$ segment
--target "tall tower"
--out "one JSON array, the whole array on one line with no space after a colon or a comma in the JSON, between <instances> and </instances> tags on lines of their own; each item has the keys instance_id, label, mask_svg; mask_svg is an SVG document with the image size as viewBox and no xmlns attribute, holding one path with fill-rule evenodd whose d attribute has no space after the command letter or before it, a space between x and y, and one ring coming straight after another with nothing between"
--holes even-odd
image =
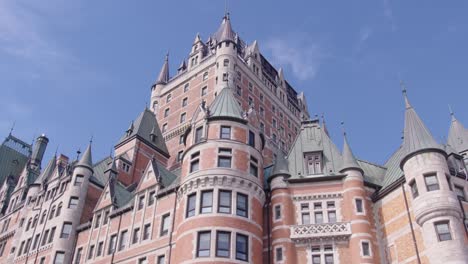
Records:
<instances>
[{"instance_id":1,"label":"tall tower","mask_svg":"<svg viewBox=\"0 0 468 264\"><path fill-rule=\"evenodd\" d=\"M238 103L235 99L230 88L224 87L208 109L203 103L196 112L192 120L192 125L185 137L187 148L183 155L183 159L176 216L179 220L174 224L178 235L174 238L177 246L174 250L173 259L174 263L205 261L213 263L231 263L236 260L246 261L250 263L262 263L263 241L263 207L265 196L263 189L263 158L261 152L263 146L258 129L250 125Z\"/></svg>"},{"instance_id":2,"label":"tall tower","mask_svg":"<svg viewBox=\"0 0 468 264\"><path fill-rule=\"evenodd\" d=\"M447 154L434 139L409 102L404 88L403 92L405 101L405 120L403 150L405 155L401 161L400 166L404 173L407 185L412 194L412 204L416 223L422 228L424 244L428 258L434 263L465 263L468 259L468 251L465 245L466 234L456 231L464 229L463 216L456 194L451 189L449 179L450 175L446 158Z\"/></svg>"}]
</instances>

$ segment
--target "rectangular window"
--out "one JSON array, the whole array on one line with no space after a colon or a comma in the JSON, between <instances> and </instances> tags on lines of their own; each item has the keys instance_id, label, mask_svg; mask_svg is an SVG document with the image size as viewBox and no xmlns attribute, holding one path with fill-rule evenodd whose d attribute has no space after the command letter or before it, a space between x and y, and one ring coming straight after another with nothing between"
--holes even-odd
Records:
<instances>
[{"instance_id":1,"label":"rectangular window","mask_svg":"<svg viewBox=\"0 0 468 264\"><path fill-rule=\"evenodd\" d=\"M170 112L170 108L166 108L164 112L164 117L168 117Z\"/></svg>"},{"instance_id":2,"label":"rectangular window","mask_svg":"<svg viewBox=\"0 0 468 264\"><path fill-rule=\"evenodd\" d=\"M464 190L463 186L454 185L454 188L455 192L457 195L462 201L466 201Z\"/></svg>"},{"instance_id":3,"label":"rectangular window","mask_svg":"<svg viewBox=\"0 0 468 264\"><path fill-rule=\"evenodd\" d=\"M138 203L138 210L139 210L143 209L145 200L145 196L143 195L142 194L139 198Z\"/></svg>"},{"instance_id":4,"label":"rectangular window","mask_svg":"<svg viewBox=\"0 0 468 264\"><path fill-rule=\"evenodd\" d=\"M148 264L147 258L145 256L144 258L140 258L138 261L138 264Z\"/></svg>"},{"instance_id":5,"label":"rectangular window","mask_svg":"<svg viewBox=\"0 0 468 264\"><path fill-rule=\"evenodd\" d=\"M281 218L281 209L280 205L276 205L274 208L275 216L275 220L277 220Z\"/></svg>"},{"instance_id":6,"label":"rectangular window","mask_svg":"<svg viewBox=\"0 0 468 264\"><path fill-rule=\"evenodd\" d=\"M76 252L74 264L79 264L81 260L83 251L83 248L78 248Z\"/></svg>"},{"instance_id":7,"label":"rectangular window","mask_svg":"<svg viewBox=\"0 0 468 264\"><path fill-rule=\"evenodd\" d=\"M165 264L165 255L160 255L162 256L158 256L157 260L157 264Z\"/></svg>"},{"instance_id":8,"label":"rectangular window","mask_svg":"<svg viewBox=\"0 0 468 264\"><path fill-rule=\"evenodd\" d=\"M315 224L322 224L323 222L323 213L321 212L315 212L314 217L315 215Z\"/></svg>"},{"instance_id":9,"label":"rectangular window","mask_svg":"<svg viewBox=\"0 0 468 264\"><path fill-rule=\"evenodd\" d=\"M202 88L201 92L201 96L205 96L207 93L207 87L206 86Z\"/></svg>"},{"instance_id":10,"label":"rectangular window","mask_svg":"<svg viewBox=\"0 0 468 264\"><path fill-rule=\"evenodd\" d=\"M206 231L204 232L200 232L198 233L197 246L197 257L209 257L210 255L211 234L211 232L210 231Z\"/></svg>"},{"instance_id":11,"label":"rectangular window","mask_svg":"<svg viewBox=\"0 0 468 264\"><path fill-rule=\"evenodd\" d=\"M102 253L103 249L103 243L104 245L103 241L99 242L98 244L96 256L101 256L103 252Z\"/></svg>"},{"instance_id":12,"label":"rectangular window","mask_svg":"<svg viewBox=\"0 0 468 264\"><path fill-rule=\"evenodd\" d=\"M190 170L191 174L193 172L195 172L199 170L199 159L197 159L192 161L191 162L190 166Z\"/></svg>"},{"instance_id":13,"label":"rectangular window","mask_svg":"<svg viewBox=\"0 0 468 264\"><path fill-rule=\"evenodd\" d=\"M359 213L363 213L363 200L361 199L355 199L356 208L356 212Z\"/></svg>"},{"instance_id":14,"label":"rectangular window","mask_svg":"<svg viewBox=\"0 0 468 264\"><path fill-rule=\"evenodd\" d=\"M182 113L180 117L180 123L184 123L186 120L186 113Z\"/></svg>"},{"instance_id":15,"label":"rectangular window","mask_svg":"<svg viewBox=\"0 0 468 264\"><path fill-rule=\"evenodd\" d=\"M42 257L40 260L39 264L45 264L45 257Z\"/></svg>"},{"instance_id":16,"label":"rectangular window","mask_svg":"<svg viewBox=\"0 0 468 264\"><path fill-rule=\"evenodd\" d=\"M229 258L230 256L230 232L225 232L219 231L217 232L216 245L216 256L219 257L224 257Z\"/></svg>"},{"instance_id":17,"label":"rectangular window","mask_svg":"<svg viewBox=\"0 0 468 264\"><path fill-rule=\"evenodd\" d=\"M325 264L333 264L334 262L334 258L332 254L325 254Z\"/></svg>"},{"instance_id":18,"label":"rectangular window","mask_svg":"<svg viewBox=\"0 0 468 264\"><path fill-rule=\"evenodd\" d=\"M213 198L213 191L203 191L201 194L201 204L200 213L204 214L205 213L210 213L212 212Z\"/></svg>"},{"instance_id":19,"label":"rectangular window","mask_svg":"<svg viewBox=\"0 0 468 264\"><path fill-rule=\"evenodd\" d=\"M46 230L44 233L43 238L42 236L41 246L44 246L46 243L48 238L49 232L49 230Z\"/></svg>"},{"instance_id":20,"label":"rectangular window","mask_svg":"<svg viewBox=\"0 0 468 264\"><path fill-rule=\"evenodd\" d=\"M186 83L184 86L184 93L188 91L189 89L189 83Z\"/></svg>"},{"instance_id":21,"label":"rectangular window","mask_svg":"<svg viewBox=\"0 0 468 264\"><path fill-rule=\"evenodd\" d=\"M365 256L370 256L370 246L369 242L363 242L361 243L362 247L362 255Z\"/></svg>"},{"instance_id":22,"label":"rectangular window","mask_svg":"<svg viewBox=\"0 0 468 264\"><path fill-rule=\"evenodd\" d=\"M56 228L57 227L53 227L51 230L48 241L48 243L52 243L54 239Z\"/></svg>"},{"instance_id":23,"label":"rectangular window","mask_svg":"<svg viewBox=\"0 0 468 264\"><path fill-rule=\"evenodd\" d=\"M56 252L54 259L54 260L53 264L64 264L65 262L64 263L65 257L65 253L63 252Z\"/></svg>"},{"instance_id":24,"label":"rectangular window","mask_svg":"<svg viewBox=\"0 0 468 264\"><path fill-rule=\"evenodd\" d=\"M83 175L77 174L75 179L74 186L81 186L82 182L83 184L84 177Z\"/></svg>"},{"instance_id":25,"label":"rectangular window","mask_svg":"<svg viewBox=\"0 0 468 264\"><path fill-rule=\"evenodd\" d=\"M184 136L183 135L179 137L179 145L184 144Z\"/></svg>"},{"instance_id":26,"label":"rectangular window","mask_svg":"<svg viewBox=\"0 0 468 264\"><path fill-rule=\"evenodd\" d=\"M232 158L227 156L219 156L218 159L218 167L225 168L231 168L231 164Z\"/></svg>"},{"instance_id":27,"label":"rectangular window","mask_svg":"<svg viewBox=\"0 0 468 264\"><path fill-rule=\"evenodd\" d=\"M436 232L438 237L439 241L443 241L452 240L452 239L449 226L449 222L447 221L444 221L440 222L436 222L435 225Z\"/></svg>"},{"instance_id":28,"label":"rectangular window","mask_svg":"<svg viewBox=\"0 0 468 264\"><path fill-rule=\"evenodd\" d=\"M198 127L195 132L195 143L197 143L201 142L201 141L203 134L203 127Z\"/></svg>"},{"instance_id":29,"label":"rectangular window","mask_svg":"<svg viewBox=\"0 0 468 264\"><path fill-rule=\"evenodd\" d=\"M412 197L415 198L419 196L419 194L416 182L415 181L414 179L410 184L409 183L411 189Z\"/></svg>"},{"instance_id":30,"label":"rectangular window","mask_svg":"<svg viewBox=\"0 0 468 264\"><path fill-rule=\"evenodd\" d=\"M117 240L117 235L115 234L111 236L110 239L108 250L108 253L109 255L115 252Z\"/></svg>"},{"instance_id":31,"label":"rectangular window","mask_svg":"<svg viewBox=\"0 0 468 264\"><path fill-rule=\"evenodd\" d=\"M72 229L72 223L68 222L66 222L63 224L62 231L60 236L61 237L59 238L68 239L71 233Z\"/></svg>"},{"instance_id":32,"label":"rectangular window","mask_svg":"<svg viewBox=\"0 0 468 264\"><path fill-rule=\"evenodd\" d=\"M249 144L250 146L255 148L255 133L251 131L249 131Z\"/></svg>"},{"instance_id":33,"label":"rectangular window","mask_svg":"<svg viewBox=\"0 0 468 264\"><path fill-rule=\"evenodd\" d=\"M92 259L93 255L94 255L94 251L95 247L94 245L91 245L88 251L88 259Z\"/></svg>"},{"instance_id":34,"label":"rectangular window","mask_svg":"<svg viewBox=\"0 0 468 264\"><path fill-rule=\"evenodd\" d=\"M258 177L258 166L254 163L251 162L250 165L250 174L256 177Z\"/></svg>"},{"instance_id":35,"label":"rectangular window","mask_svg":"<svg viewBox=\"0 0 468 264\"><path fill-rule=\"evenodd\" d=\"M431 174L429 175L425 175L424 178L427 189L427 191L432 191L439 190L439 183L436 174Z\"/></svg>"},{"instance_id":36,"label":"rectangular window","mask_svg":"<svg viewBox=\"0 0 468 264\"><path fill-rule=\"evenodd\" d=\"M178 162L182 162L183 152L184 151L179 151L177 156L177 160Z\"/></svg>"},{"instance_id":37,"label":"rectangular window","mask_svg":"<svg viewBox=\"0 0 468 264\"><path fill-rule=\"evenodd\" d=\"M196 205L196 193L192 193L194 194L189 195L187 199L187 207L186 216L187 218L190 217L194 216L196 211L195 209Z\"/></svg>"},{"instance_id":38,"label":"rectangular window","mask_svg":"<svg viewBox=\"0 0 468 264\"><path fill-rule=\"evenodd\" d=\"M107 224L109 220L109 216L110 212L108 209L104 214L103 225L106 225Z\"/></svg>"},{"instance_id":39,"label":"rectangular window","mask_svg":"<svg viewBox=\"0 0 468 264\"><path fill-rule=\"evenodd\" d=\"M282 248L278 247L277 249L276 247L276 261L283 261L283 252Z\"/></svg>"},{"instance_id":40,"label":"rectangular window","mask_svg":"<svg viewBox=\"0 0 468 264\"><path fill-rule=\"evenodd\" d=\"M301 204L301 210L309 210L309 204L308 203L305 203Z\"/></svg>"},{"instance_id":41,"label":"rectangular window","mask_svg":"<svg viewBox=\"0 0 468 264\"><path fill-rule=\"evenodd\" d=\"M119 246L118 250L120 251L124 249L125 249L126 245L128 241L128 232L129 231L125 230L121 232L120 237Z\"/></svg>"},{"instance_id":42,"label":"rectangular window","mask_svg":"<svg viewBox=\"0 0 468 264\"><path fill-rule=\"evenodd\" d=\"M248 237L244 235L238 234L236 236L236 259L239 260L248 261Z\"/></svg>"},{"instance_id":43,"label":"rectangular window","mask_svg":"<svg viewBox=\"0 0 468 264\"><path fill-rule=\"evenodd\" d=\"M313 255L312 258L312 263L315 264L321 264L321 259L320 255Z\"/></svg>"},{"instance_id":44,"label":"rectangular window","mask_svg":"<svg viewBox=\"0 0 468 264\"><path fill-rule=\"evenodd\" d=\"M328 211L328 222L331 223L336 223L336 211Z\"/></svg>"},{"instance_id":45,"label":"rectangular window","mask_svg":"<svg viewBox=\"0 0 468 264\"><path fill-rule=\"evenodd\" d=\"M38 245L40 236L40 234L37 234L35 237L33 244L33 248L31 249L36 249Z\"/></svg>"},{"instance_id":46,"label":"rectangular window","mask_svg":"<svg viewBox=\"0 0 468 264\"><path fill-rule=\"evenodd\" d=\"M230 214L231 212L231 191L226 191L221 190L220 189L219 194L218 213L225 213Z\"/></svg>"},{"instance_id":47,"label":"rectangular window","mask_svg":"<svg viewBox=\"0 0 468 264\"><path fill-rule=\"evenodd\" d=\"M95 223L94 227L97 228L99 227L101 220L101 214L97 214L99 215L96 215Z\"/></svg>"},{"instance_id":48,"label":"rectangular window","mask_svg":"<svg viewBox=\"0 0 468 264\"><path fill-rule=\"evenodd\" d=\"M138 243L140 235L140 228L135 228L133 232L133 236L132 241L133 244Z\"/></svg>"},{"instance_id":49,"label":"rectangular window","mask_svg":"<svg viewBox=\"0 0 468 264\"><path fill-rule=\"evenodd\" d=\"M141 240L146 240L150 238L151 232L151 226L150 224L146 224L145 226L144 224L143 231L143 239Z\"/></svg>"},{"instance_id":50,"label":"rectangular window","mask_svg":"<svg viewBox=\"0 0 468 264\"><path fill-rule=\"evenodd\" d=\"M68 208L71 209L76 209L78 205L78 197L71 197L69 201L69 203Z\"/></svg>"},{"instance_id":51,"label":"rectangular window","mask_svg":"<svg viewBox=\"0 0 468 264\"><path fill-rule=\"evenodd\" d=\"M222 139L230 139L231 137L231 127L227 126L221 126L220 137Z\"/></svg>"},{"instance_id":52,"label":"rectangular window","mask_svg":"<svg viewBox=\"0 0 468 264\"><path fill-rule=\"evenodd\" d=\"M238 216L247 217L248 217L248 196L240 193L237 193L236 206L236 213Z\"/></svg>"},{"instance_id":53,"label":"rectangular window","mask_svg":"<svg viewBox=\"0 0 468 264\"><path fill-rule=\"evenodd\" d=\"M182 101L182 107L183 107L187 106L188 100L188 98L184 98Z\"/></svg>"},{"instance_id":54,"label":"rectangular window","mask_svg":"<svg viewBox=\"0 0 468 264\"><path fill-rule=\"evenodd\" d=\"M302 223L303 225L307 225L310 224L310 213L302 213Z\"/></svg>"},{"instance_id":55,"label":"rectangular window","mask_svg":"<svg viewBox=\"0 0 468 264\"><path fill-rule=\"evenodd\" d=\"M155 200L155 191L150 191L148 198L148 206L152 206L154 204Z\"/></svg>"},{"instance_id":56,"label":"rectangular window","mask_svg":"<svg viewBox=\"0 0 468 264\"><path fill-rule=\"evenodd\" d=\"M170 214L165 214L167 215L162 216L162 219L160 232L160 236L164 236L168 234L170 225Z\"/></svg>"}]
</instances>

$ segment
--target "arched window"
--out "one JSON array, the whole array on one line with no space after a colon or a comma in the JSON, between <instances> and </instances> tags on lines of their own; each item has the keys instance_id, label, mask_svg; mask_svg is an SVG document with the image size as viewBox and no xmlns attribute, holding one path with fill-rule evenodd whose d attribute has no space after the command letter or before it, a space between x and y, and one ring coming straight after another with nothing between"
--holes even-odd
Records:
<instances>
[{"instance_id":1,"label":"arched window","mask_svg":"<svg viewBox=\"0 0 468 264\"><path fill-rule=\"evenodd\" d=\"M62 201L61 204L60 202L57 208L56 215L57 218L61 213L62 205Z\"/></svg>"},{"instance_id":2,"label":"arched window","mask_svg":"<svg viewBox=\"0 0 468 264\"><path fill-rule=\"evenodd\" d=\"M32 227L35 227L37 224L39 216L37 214L34 218L33 222Z\"/></svg>"},{"instance_id":3,"label":"arched window","mask_svg":"<svg viewBox=\"0 0 468 264\"><path fill-rule=\"evenodd\" d=\"M45 220L47 215L47 211L44 211L41 218L40 223L41 224L43 224Z\"/></svg>"},{"instance_id":4,"label":"arched window","mask_svg":"<svg viewBox=\"0 0 468 264\"><path fill-rule=\"evenodd\" d=\"M54 217L55 213L55 207L56 209L55 205L54 205L51 210L51 213L49 215L49 220L50 220Z\"/></svg>"}]
</instances>

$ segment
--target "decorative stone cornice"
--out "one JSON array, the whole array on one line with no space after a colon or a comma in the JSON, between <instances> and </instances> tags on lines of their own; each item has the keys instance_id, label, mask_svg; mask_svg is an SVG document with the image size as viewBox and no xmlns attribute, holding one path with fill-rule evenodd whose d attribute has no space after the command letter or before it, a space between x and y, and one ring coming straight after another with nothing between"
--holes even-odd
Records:
<instances>
[{"instance_id":1,"label":"decorative stone cornice","mask_svg":"<svg viewBox=\"0 0 468 264\"><path fill-rule=\"evenodd\" d=\"M228 175L221 176L211 175L207 175L191 179L187 181L180 186L178 190L178 199L180 199L186 194L196 190L208 187L218 187L233 188L242 190L250 194L255 194L259 199L262 205L264 204L265 200L265 193L263 189L255 183L251 181L233 176L226 176Z\"/></svg>"},{"instance_id":2,"label":"decorative stone cornice","mask_svg":"<svg viewBox=\"0 0 468 264\"><path fill-rule=\"evenodd\" d=\"M317 194L298 196L293 196L293 201L303 201L318 200L329 199L342 198L342 193L325 193L321 194Z\"/></svg>"},{"instance_id":3,"label":"decorative stone cornice","mask_svg":"<svg viewBox=\"0 0 468 264\"><path fill-rule=\"evenodd\" d=\"M295 225L290 227L290 235L291 239L296 243L300 244L312 242L317 241L325 241L323 240L337 241L348 240L352 233L351 230L351 226L350 222L343 222L339 223L327 223L319 224L299 225Z\"/></svg>"}]
</instances>

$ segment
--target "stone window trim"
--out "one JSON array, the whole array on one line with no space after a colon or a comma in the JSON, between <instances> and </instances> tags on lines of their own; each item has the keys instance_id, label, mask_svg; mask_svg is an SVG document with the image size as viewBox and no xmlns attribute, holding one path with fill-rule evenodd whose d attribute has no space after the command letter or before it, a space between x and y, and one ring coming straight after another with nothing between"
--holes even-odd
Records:
<instances>
[{"instance_id":1,"label":"stone window trim","mask_svg":"<svg viewBox=\"0 0 468 264\"><path fill-rule=\"evenodd\" d=\"M442 220L434 222L435 233L439 242L448 241L453 240L452 232L450 222L449 220ZM443 232L443 230L441 230L441 228L446 225L447 227L447 232Z\"/></svg>"},{"instance_id":2,"label":"stone window trim","mask_svg":"<svg viewBox=\"0 0 468 264\"><path fill-rule=\"evenodd\" d=\"M372 244L370 240L368 239L361 239L360 242L360 256L363 258L372 258L373 256L372 248ZM365 254L364 249L365 251L365 245L368 245L368 254Z\"/></svg>"},{"instance_id":3,"label":"stone window trim","mask_svg":"<svg viewBox=\"0 0 468 264\"><path fill-rule=\"evenodd\" d=\"M205 81L208 79L208 72L207 71L203 73L203 75L202 80Z\"/></svg>"},{"instance_id":4,"label":"stone window trim","mask_svg":"<svg viewBox=\"0 0 468 264\"><path fill-rule=\"evenodd\" d=\"M224 126L224 125L220 127L220 133L219 138L222 139L231 139L232 131L232 130L231 126Z\"/></svg>"},{"instance_id":5,"label":"stone window trim","mask_svg":"<svg viewBox=\"0 0 468 264\"><path fill-rule=\"evenodd\" d=\"M423 173L426 190L427 192L440 190L440 181L436 172L431 172L427 173ZM433 177L435 178L432 178Z\"/></svg>"},{"instance_id":6,"label":"stone window trim","mask_svg":"<svg viewBox=\"0 0 468 264\"><path fill-rule=\"evenodd\" d=\"M282 246L278 246L274 247L274 263L279 263L277 264L283 263L287 263L285 256L285 248ZM279 251L282 253L278 254L279 252L277 251Z\"/></svg>"},{"instance_id":7,"label":"stone window trim","mask_svg":"<svg viewBox=\"0 0 468 264\"><path fill-rule=\"evenodd\" d=\"M454 191L458 198L462 200L462 201L466 201L466 196L464 188L462 185L454 184Z\"/></svg>"},{"instance_id":8,"label":"stone window trim","mask_svg":"<svg viewBox=\"0 0 468 264\"><path fill-rule=\"evenodd\" d=\"M233 152L231 148L218 148L217 167L224 168L232 168L233 162L233 157L232 152Z\"/></svg>"},{"instance_id":9,"label":"stone window trim","mask_svg":"<svg viewBox=\"0 0 468 264\"><path fill-rule=\"evenodd\" d=\"M200 169L200 151L198 151L190 155L190 160L189 167L190 165L189 172L189 173L193 173L199 171Z\"/></svg>"},{"instance_id":10,"label":"stone window trim","mask_svg":"<svg viewBox=\"0 0 468 264\"><path fill-rule=\"evenodd\" d=\"M166 213L161 216L160 230L159 235L160 237L167 236L171 231L171 215L170 213Z\"/></svg>"},{"instance_id":11,"label":"stone window trim","mask_svg":"<svg viewBox=\"0 0 468 264\"><path fill-rule=\"evenodd\" d=\"M277 222L282 221L283 215L283 208L282 204L278 203L274 204L273 203L272 209L273 207L273 213L274 215L273 222Z\"/></svg>"},{"instance_id":12,"label":"stone window trim","mask_svg":"<svg viewBox=\"0 0 468 264\"><path fill-rule=\"evenodd\" d=\"M296 222L303 225L312 224L321 224L315 222L315 213L321 213L322 215L323 224L340 222L341 218L341 214L340 199L325 199L323 200L319 200L307 201L303 200L295 202L296 210ZM309 223L304 223L304 219L309 220Z\"/></svg>"},{"instance_id":13,"label":"stone window trim","mask_svg":"<svg viewBox=\"0 0 468 264\"><path fill-rule=\"evenodd\" d=\"M316 244L312 244L308 249L308 254L311 258L311 263L315 264L317 262L314 262L314 258L318 258L320 262L317 263L331 263L326 261L328 256L332 258L332 263L339 263L338 259L337 258L336 249L334 244L327 244L329 243L323 244L324 242L322 243Z\"/></svg>"},{"instance_id":14,"label":"stone window trim","mask_svg":"<svg viewBox=\"0 0 468 264\"><path fill-rule=\"evenodd\" d=\"M355 196L353 200L353 204L354 210L355 215L366 215L366 207L365 198L361 196ZM357 201L361 201L361 208L362 212L359 212L358 210L359 202Z\"/></svg>"}]
</instances>

